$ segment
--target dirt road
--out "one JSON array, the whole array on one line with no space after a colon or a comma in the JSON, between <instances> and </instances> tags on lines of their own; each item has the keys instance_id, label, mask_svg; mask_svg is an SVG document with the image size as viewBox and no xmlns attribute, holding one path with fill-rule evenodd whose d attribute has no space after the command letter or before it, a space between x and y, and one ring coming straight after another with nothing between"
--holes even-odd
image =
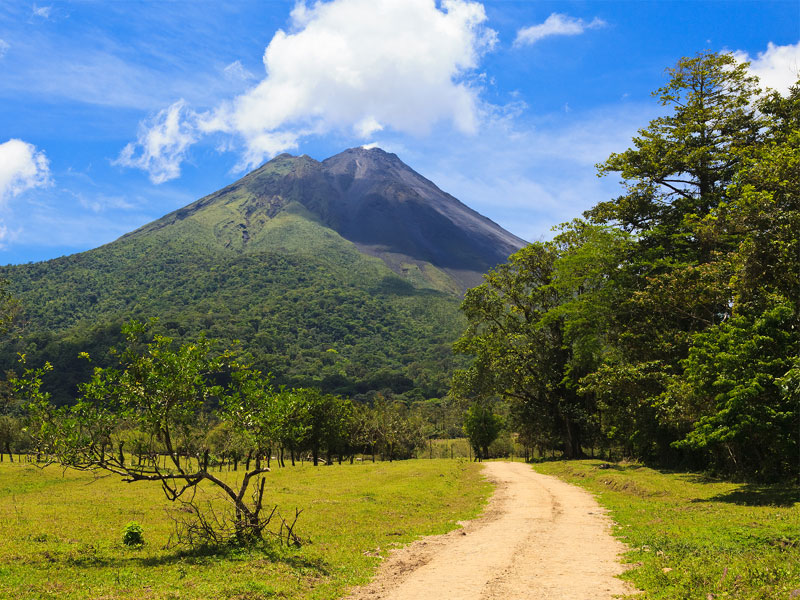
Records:
<instances>
[{"instance_id":1,"label":"dirt road","mask_svg":"<svg viewBox=\"0 0 800 600\"><path fill-rule=\"evenodd\" d=\"M445 535L425 538L395 552L382 564L378 577L369 585L354 591L348 598L352 600L545 600L604 600L635 591L613 576L623 571L617 557L624 547L610 535L610 522L590 493L554 478L536 473L527 465L521 463L485 462L485 474L497 487L484 514L478 519L464 523L464 527Z\"/></svg>"}]
</instances>

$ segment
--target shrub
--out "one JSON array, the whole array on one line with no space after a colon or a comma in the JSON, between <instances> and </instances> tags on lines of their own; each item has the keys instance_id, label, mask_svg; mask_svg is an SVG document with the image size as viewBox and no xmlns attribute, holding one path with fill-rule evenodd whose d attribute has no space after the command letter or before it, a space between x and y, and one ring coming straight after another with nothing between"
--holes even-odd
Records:
<instances>
[{"instance_id":1,"label":"shrub","mask_svg":"<svg viewBox=\"0 0 800 600\"><path fill-rule=\"evenodd\" d=\"M144 545L144 530L137 522L131 521L124 527L123 532L122 541L124 545L133 547L134 546L139 546Z\"/></svg>"}]
</instances>

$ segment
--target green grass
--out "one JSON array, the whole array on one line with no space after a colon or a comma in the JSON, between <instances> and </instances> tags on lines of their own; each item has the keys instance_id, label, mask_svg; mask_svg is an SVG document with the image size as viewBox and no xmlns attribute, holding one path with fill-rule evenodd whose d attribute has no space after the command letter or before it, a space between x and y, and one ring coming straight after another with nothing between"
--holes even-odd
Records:
<instances>
[{"instance_id":1,"label":"green grass","mask_svg":"<svg viewBox=\"0 0 800 600\"><path fill-rule=\"evenodd\" d=\"M625 559L634 566L623 576L644 592L640 599L752 599L775 600L800 598L800 489L796 486L765 486L715 481L696 474L661 472L633 464L612 465L611 469L600 469L601 460L547 462L536 465L536 471L557 476L586 488L596 494L600 503L608 508L617 525L614 533L631 548Z\"/></svg>"},{"instance_id":2,"label":"green grass","mask_svg":"<svg viewBox=\"0 0 800 600\"><path fill-rule=\"evenodd\" d=\"M93 474L7 463L0 464L0 598L35 599L193 599L338 598L351 586L365 583L388 550L423 535L442 533L454 528L456 521L477 516L490 492L490 485L482 479L477 465L455 460L417 460L400 462L322 467L300 466L274 470L268 476L268 499L290 516L296 507L304 510L298 522L298 533L311 541L299 550L270 547L247 551L195 552L164 548L172 531L172 517L179 514L179 507L167 501L156 484L124 484L115 476L95 478ZM123 546L122 529L131 520L143 525L146 544L140 549Z\"/></svg>"}]
</instances>

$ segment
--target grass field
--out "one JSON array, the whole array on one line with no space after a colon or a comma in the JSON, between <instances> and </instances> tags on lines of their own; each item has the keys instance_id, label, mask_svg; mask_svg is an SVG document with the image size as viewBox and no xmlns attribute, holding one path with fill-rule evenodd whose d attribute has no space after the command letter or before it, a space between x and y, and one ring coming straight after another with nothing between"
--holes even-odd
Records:
<instances>
[{"instance_id":1,"label":"grass field","mask_svg":"<svg viewBox=\"0 0 800 600\"><path fill-rule=\"evenodd\" d=\"M268 498L293 517L295 507L302 509L297 531L311 542L296 551L272 547L248 551L191 552L165 548L178 507L166 500L157 485L148 483L124 484L115 476L95 478L92 474L6 462L0 465L0 598L29 599L193 599L338 598L348 587L366 582L379 562L379 555L418 536L445 532L455 527L455 522L478 515L491 489L481 477L479 467L464 460L431 460L321 467L301 466L274 470L268 476ZM143 525L146 544L138 550L122 545L122 529L129 520Z\"/></svg>"},{"instance_id":2,"label":"grass field","mask_svg":"<svg viewBox=\"0 0 800 600\"><path fill-rule=\"evenodd\" d=\"M617 523L616 534L632 549L625 558L635 566L624 576L645 593L639 599L761 599L765 600L800 599L800 489L796 486L764 486L713 481L698 475L660 472L634 464L612 465L611 469L600 469L601 460L543 462L535 466L536 471L557 476L586 488L595 493ZM576 560L580 560L580 549L576 549Z\"/></svg>"}]
</instances>

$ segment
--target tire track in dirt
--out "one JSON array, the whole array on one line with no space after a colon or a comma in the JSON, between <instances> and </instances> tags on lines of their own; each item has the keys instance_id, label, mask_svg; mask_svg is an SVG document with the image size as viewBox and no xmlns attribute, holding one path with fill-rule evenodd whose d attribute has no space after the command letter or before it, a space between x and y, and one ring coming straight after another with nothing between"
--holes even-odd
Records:
<instances>
[{"instance_id":1,"label":"tire track in dirt","mask_svg":"<svg viewBox=\"0 0 800 600\"><path fill-rule=\"evenodd\" d=\"M477 519L462 524L463 528L444 535L424 538L393 552L381 566L378 576L368 585L354 590L347 600L604 600L636 592L614 576L624 571L618 557L625 547L610 535L611 522L591 494L556 478L539 474L523 463L491 462L484 464L485 475L497 486L485 512Z\"/></svg>"}]
</instances>

